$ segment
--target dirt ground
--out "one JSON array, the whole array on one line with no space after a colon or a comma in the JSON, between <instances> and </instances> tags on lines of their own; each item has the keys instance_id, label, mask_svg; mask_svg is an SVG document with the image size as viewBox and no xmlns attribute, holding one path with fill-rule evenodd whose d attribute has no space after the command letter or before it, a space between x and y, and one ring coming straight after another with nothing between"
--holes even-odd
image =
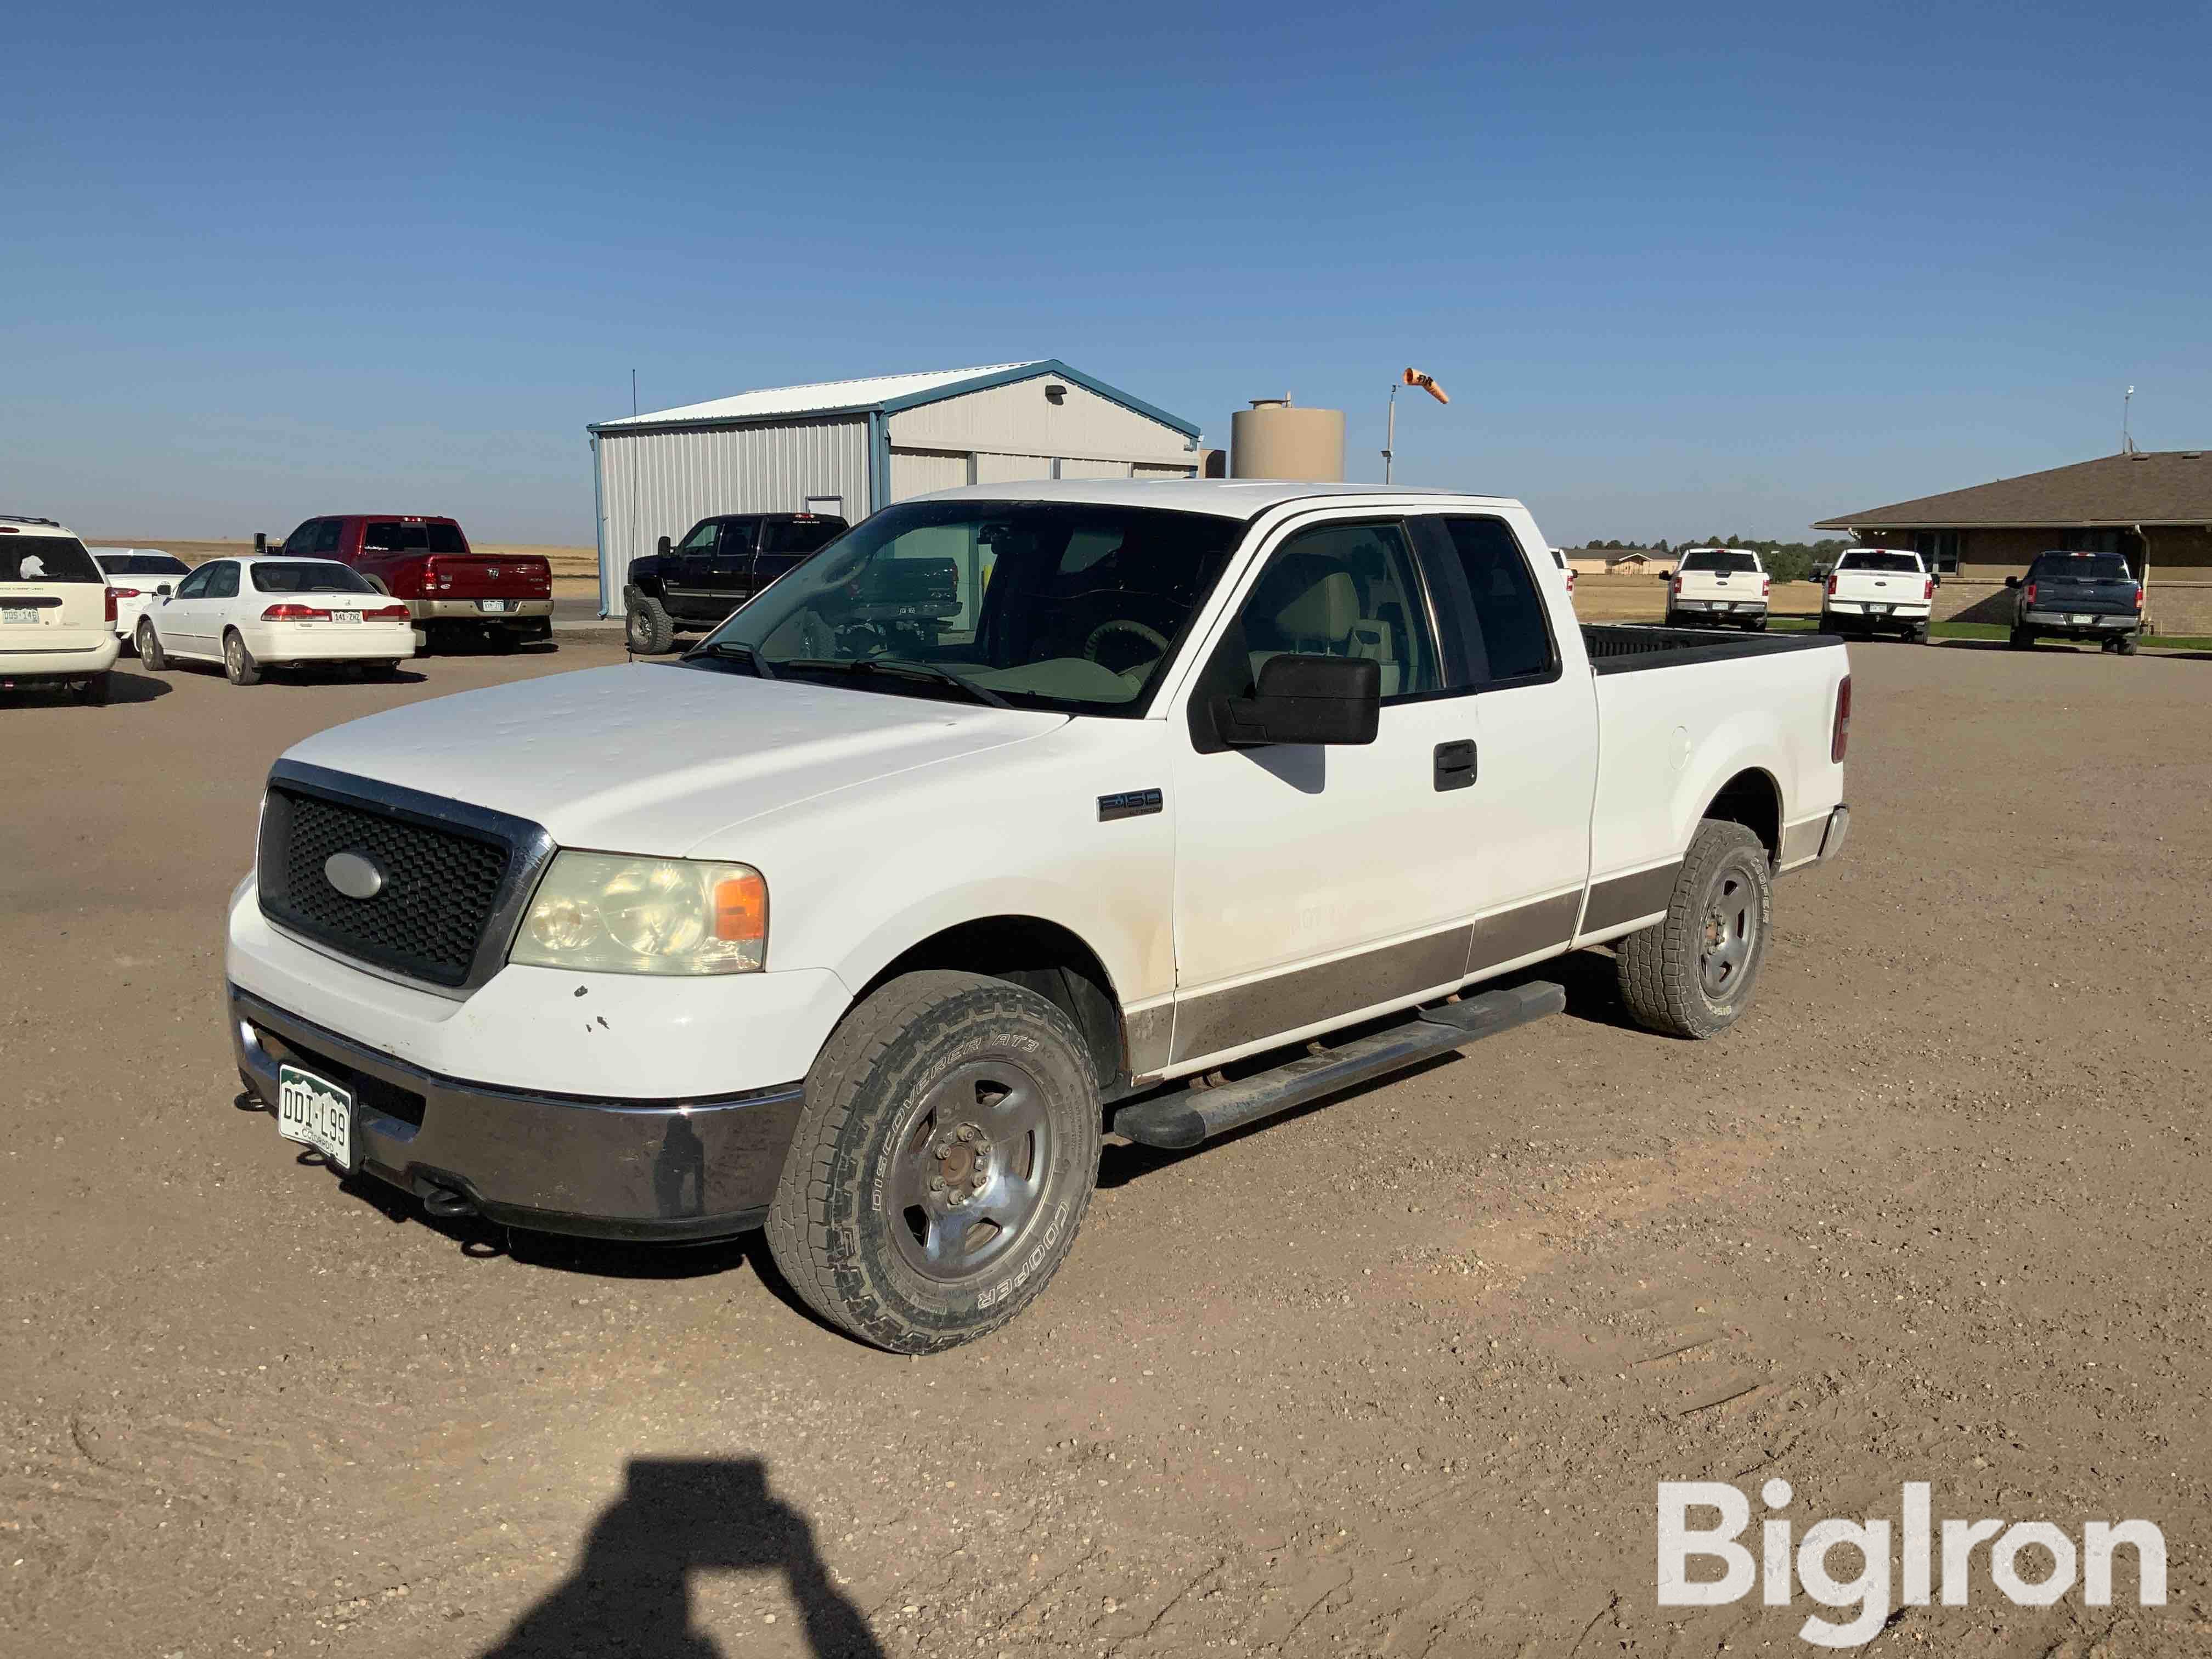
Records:
<instances>
[{"instance_id":1,"label":"dirt ground","mask_svg":"<svg viewBox=\"0 0 2212 1659\"><path fill-rule=\"evenodd\" d=\"M554 655L426 660L415 684L230 686L212 673L121 674L112 708L0 698L0 951L12 990L1 1018L0 1649L27 1655L667 1656L1669 1655L1808 1651L1794 1633L1810 1606L1661 1608L1654 1593L1656 1482L1790 1480L1794 1518L1897 1516L1902 1481L1931 1481L1937 1516L2155 1521L2170 1546L2171 1604L2137 1611L2126 1565L2115 1607L2014 1607L1978 1574L1971 1605L1904 1610L1872 1650L1944 1656L2212 1655L2212 1450L2206 932L2212 921L2212 672L2202 660L1901 645L1856 647L1851 846L1839 866L1784 880L1758 1010L1718 1042L1674 1043L1626 1027L1601 953L1564 963L1571 1011L1413 1075L1185 1156L1115 1146L1074 1255L1036 1307L995 1339L924 1362L863 1351L796 1312L757 1242L660 1253L450 1227L309 1166L239 1096L219 1016L223 900L248 864L261 774L297 738L393 702L618 658L573 642Z\"/></svg>"}]
</instances>

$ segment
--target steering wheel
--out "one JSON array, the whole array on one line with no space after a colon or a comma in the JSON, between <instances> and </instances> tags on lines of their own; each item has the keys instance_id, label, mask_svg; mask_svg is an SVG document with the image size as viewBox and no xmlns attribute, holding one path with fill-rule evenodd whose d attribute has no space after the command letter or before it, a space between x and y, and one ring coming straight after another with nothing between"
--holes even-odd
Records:
<instances>
[{"instance_id":1,"label":"steering wheel","mask_svg":"<svg viewBox=\"0 0 2212 1659\"><path fill-rule=\"evenodd\" d=\"M1170 644L1164 635L1149 626L1132 619L1118 618L1103 623L1092 631L1085 642L1084 656L1104 667L1098 655L1099 647L1105 640L1117 632L1133 635L1153 647L1153 657L1164 654Z\"/></svg>"}]
</instances>

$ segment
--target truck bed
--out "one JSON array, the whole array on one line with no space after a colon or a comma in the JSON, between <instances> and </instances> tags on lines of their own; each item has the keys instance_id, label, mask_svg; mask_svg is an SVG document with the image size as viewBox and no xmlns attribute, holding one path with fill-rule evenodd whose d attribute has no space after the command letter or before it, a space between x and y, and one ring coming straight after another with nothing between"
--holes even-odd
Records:
<instances>
[{"instance_id":1,"label":"truck bed","mask_svg":"<svg viewBox=\"0 0 2212 1659\"><path fill-rule=\"evenodd\" d=\"M1833 635L1789 635L1746 634L1644 624L1582 624L1581 630L1594 672L1600 676L1741 658L1773 655L1793 652L1842 647L1844 641Z\"/></svg>"}]
</instances>

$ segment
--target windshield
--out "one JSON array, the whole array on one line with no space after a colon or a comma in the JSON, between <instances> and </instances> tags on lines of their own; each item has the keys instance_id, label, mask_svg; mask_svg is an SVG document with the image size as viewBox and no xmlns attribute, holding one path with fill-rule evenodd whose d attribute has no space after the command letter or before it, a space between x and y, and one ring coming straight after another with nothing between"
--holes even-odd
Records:
<instances>
[{"instance_id":1,"label":"windshield","mask_svg":"<svg viewBox=\"0 0 2212 1659\"><path fill-rule=\"evenodd\" d=\"M1171 653L1242 537L1242 521L1205 514L1090 504L961 501L908 503L876 514L738 611L686 660L896 695L962 699L1095 714L1141 715Z\"/></svg>"},{"instance_id":2,"label":"windshield","mask_svg":"<svg viewBox=\"0 0 2212 1659\"><path fill-rule=\"evenodd\" d=\"M1838 569L1898 574L1923 574L1917 556L1900 552L1851 552L1844 555L1838 566Z\"/></svg>"},{"instance_id":3,"label":"windshield","mask_svg":"<svg viewBox=\"0 0 2212 1659\"><path fill-rule=\"evenodd\" d=\"M276 562L257 562L250 567L254 589L264 593L374 592L372 585L349 567L329 561L287 561Z\"/></svg>"},{"instance_id":4,"label":"windshield","mask_svg":"<svg viewBox=\"0 0 2212 1659\"><path fill-rule=\"evenodd\" d=\"M10 537L0 538L0 582L90 583L105 585L103 575L79 540L72 537Z\"/></svg>"},{"instance_id":5,"label":"windshield","mask_svg":"<svg viewBox=\"0 0 2212 1659\"><path fill-rule=\"evenodd\" d=\"M2133 576L2124 557L2115 554L2085 554L2049 553L2038 556L2029 574L2039 580L2070 580L2103 581L2131 581Z\"/></svg>"},{"instance_id":6,"label":"windshield","mask_svg":"<svg viewBox=\"0 0 2212 1659\"><path fill-rule=\"evenodd\" d=\"M1691 553L1683 558L1680 568L1684 572L1700 571L1727 573L1748 573L1756 571L1759 568L1754 556L1747 552L1724 550L1707 550Z\"/></svg>"},{"instance_id":7,"label":"windshield","mask_svg":"<svg viewBox=\"0 0 2212 1659\"><path fill-rule=\"evenodd\" d=\"M94 555L102 570L110 575L160 576L188 574L189 566L171 556L158 553L97 554Z\"/></svg>"}]
</instances>

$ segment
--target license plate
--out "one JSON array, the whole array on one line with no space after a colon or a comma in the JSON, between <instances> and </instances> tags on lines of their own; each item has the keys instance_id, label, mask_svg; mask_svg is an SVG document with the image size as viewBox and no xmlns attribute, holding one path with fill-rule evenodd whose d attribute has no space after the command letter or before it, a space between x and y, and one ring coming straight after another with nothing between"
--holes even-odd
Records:
<instances>
[{"instance_id":1,"label":"license plate","mask_svg":"<svg viewBox=\"0 0 2212 1659\"><path fill-rule=\"evenodd\" d=\"M1892 608L1891 605L1869 603L1864 607L1869 614L1878 615L1888 615Z\"/></svg>"},{"instance_id":2,"label":"license plate","mask_svg":"<svg viewBox=\"0 0 2212 1659\"><path fill-rule=\"evenodd\" d=\"M39 618L38 608L26 606L0 607L0 624L37 624Z\"/></svg>"},{"instance_id":3,"label":"license plate","mask_svg":"<svg viewBox=\"0 0 2212 1659\"><path fill-rule=\"evenodd\" d=\"M484 599L478 602L480 611L486 613L502 613L510 610L512 602L505 599Z\"/></svg>"},{"instance_id":4,"label":"license plate","mask_svg":"<svg viewBox=\"0 0 2212 1659\"><path fill-rule=\"evenodd\" d=\"M358 623L361 620L361 613L357 611L337 609L331 611L331 620L337 623Z\"/></svg>"},{"instance_id":5,"label":"license plate","mask_svg":"<svg viewBox=\"0 0 2212 1659\"><path fill-rule=\"evenodd\" d=\"M350 1170L352 1164L353 1098L349 1091L291 1065L280 1066L280 1096L276 1121L281 1136L318 1149L340 1170Z\"/></svg>"},{"instance_id":6,"label":"license plate","mask_svg":"<svg viewBox=\"0 0 2212 1659\"><path fill-rule=\"evenodd\" d=\"M2091 616L2085 614L2069 614L2069 621L2071 625L2079 626L2087 626L2091 621Z\"/></svg>"}]
</instances>

